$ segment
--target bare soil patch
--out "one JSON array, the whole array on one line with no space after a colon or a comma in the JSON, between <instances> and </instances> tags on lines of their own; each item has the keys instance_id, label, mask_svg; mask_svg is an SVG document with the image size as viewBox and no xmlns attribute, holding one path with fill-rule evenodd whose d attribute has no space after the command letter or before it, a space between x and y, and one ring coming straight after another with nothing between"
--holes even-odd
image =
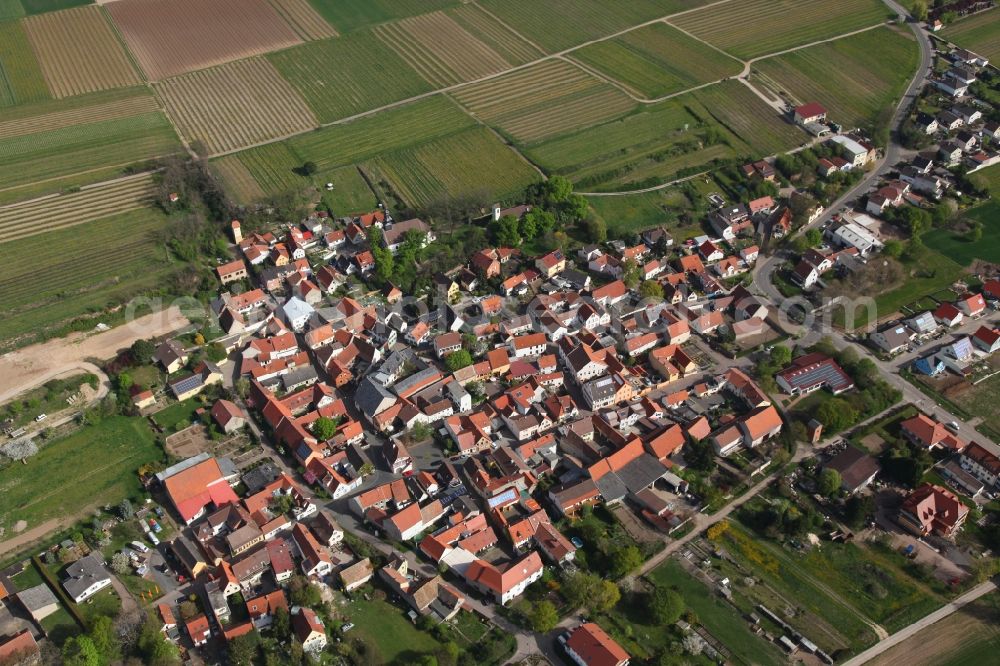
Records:
<instances>
[{"instance_id":1,"label":"bare soil patch","mask_svg":"<svg viewBox=\"0 0 1000 666\"><path fill-rule=\"evenodd\" d=\"M121 0L106 6L128 46L149 78L156 80L291 46L303 42L266 0Z\"/></svg>"}]
</instances>

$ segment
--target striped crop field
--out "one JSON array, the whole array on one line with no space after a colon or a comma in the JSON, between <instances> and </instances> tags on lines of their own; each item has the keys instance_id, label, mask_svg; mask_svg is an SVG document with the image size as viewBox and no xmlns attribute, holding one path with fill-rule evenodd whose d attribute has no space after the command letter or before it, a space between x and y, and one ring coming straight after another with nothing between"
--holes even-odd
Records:
<instances>
[{"instance_id":1,"label":"striped crop field","mask_svg":"<svg viewBox=\"0 0 1000 666\"><path fill-rule=\"evenodd\" d=\"M447 14L466 30L474 35L482 42L488 45L512 65L520 65L534 60L544 55L540 50L523 39L476 4L467 4L447 11Z\"/></svg>"},{"instance_id":2,"label":"striped crop field","mask_svg":"<svg viewBox=\"0 0 1000 666\"><path fill-rule=\"evenodd\" d=\"M919 52L917 44L909 32L885 27L756 62L754 68L795 104L816 101L827 107L830 118L846 127L862 126L878 121L880 116L891 112L917 67Z\"/></svg>"},{"instance_id":3,"label":"striped crop field","mask_svg":"<svg viewBox=\"0 0 1000 666\"><path fill-rule=\"evenodd\" d=\"M22 106L6 111L0 119L0 140L22 135L55 130L76 125L116 120L158 111L160 107L155 98L147 89L137 87L116 90Z\"/></svg>"},{"instance_id":4,"label":"striped crop field","mask_svg":"<svg viewBox=\"0 0 1000 666\"><path fill-rule=\"evenodd\" d=\"M209 154L227 152L316 127L317 121L310 108L292 87L264 57L255 57L188 74L156 83L155 88L164 100L168 113L188 142L200 142Z\"/></svg>"},{"instance_id":5,"label":"striped crop field","mask_svg":"<svg viewBox=\"0 0 1000 666\"><path fill-rule=\"evenodd\" d=\"M419 101L345 123L328 126L293 138L288 142L295 154L303 161L314 161L322 171L363 161L381 153L433 140L475 125L475 121L444 95L436 95Z\"/></svg>"},{"instance_id":6,"label":"striped crop field","mask_svg":"<svg viewBox=\"0 0 1000 666\"><path fill-rule=\"evenodd\" d=\"M286 143L273 143L243 151L238 154L240 161L256 182L265 193L272 194L301 190L311 184L310 179L298 174L296 170L304 164Z\"/></svg>"},{"instance_id":7,"label":"striped crop field","mask_svg":"<svg viewBox=\"0 0 1000 666\"><path fill-rule=\"evenodd\" d=\"M7 188L112 167L120 167L179 152L181 147L176 135L163 113L157 111L118 119L69 126L58 129L15 136L0 140L0 182Z\"/></svg>"},{"instance_id":8,"label":"striped crop field","mask_svg":"<svg viewBox=\"0 0 1000 666\"><path fill-rule=\"evenodd\" d=\"M528 157L551 173L567 176L581 189L635 189L668 181L681 170L710 165L713 160L724 159L748 152L746 145L716 121L708 111L689 93L645 108L640 112L572 134L536 145L527 150Z\"/></svg>"},{"instance_id":9,"label":"striped crop field","mask_svg":"<svg viewBox=\"0 0 1000 666\"><path fill-rule=\"evenodd\" d=\"M267 56L281 74L295 87L310 106L321 123L328 123L397 102L432 90L431 86L407 63L372 34L365 31L330 40L315 41Z\"/></svg>"},{"instance_id":10,"label":"striped crop field","mask_svg":"<svg viewBox=\"0 0 1000 666\"><path fill-rule=\"evenodd\" d=\"M549 60L488 81L467 85L455 91L451 94L475 116L507 133L519 143L527 144L597 124L625 114L636 106L634 101L621 91L589 74L578 67L563 60Z\"/></svg>"},{"instance_id":11,"label":"striped crop field","mask_svg":"<svg viewBox=\"0 0 1000 666\"><path fill-rule=\"evenodd\" d=\"M806 143L808 136L801 130L779 115L777 111L768 105L746 86L736 81L727 81L692 93L720 124L748 144L755 155L760 157L786 151Z\"/></svg>"},{"instance_id":12,"label":"striped crop field","mask_svg":"<svg viewBox=\"0 0 1000 666\"><path fill-rule=\"evenodd\" d=\"M440 11L377 26L373 31L384 43L412 66L429 83L436 87L443 87L480 78L509 69L511 65L495 50L479 40L446 13Z\"/></svg>"},{"instance_id":13,"label":"striped crop field","mask_svg":"<svg viewBox=\"0 0 1000 666\"><path fill-rule=\"evenodd\" d=\"M0 22L0 108L50 99L49 89L21 21Z\"/></svg>"},{"instance_id":14,"label":"striped crop field","mask_svg":"<svg viewBox=\"0 0 1000 666\"><path fill-rule=\"evenodd\" d=\"M670 20L672 24L740 58L747 59L769 54L847 33L886 21L891 11L879 0L838 0L834 2L816 2L812 0L741 0L707 7L700 11L691 12Z\"/></svg>"},{"instance_id":15,"label":"striped crop field","mask_svg":"<svg viewBox=\"0 0 1000 666\"><path fill-rule=\"evenodd\" d=\"M40 66L53 96L60 98L90 92L139 84L141 80L100 8L96 6L86 6L24 18L25 30L38 58Z\"/></svg>"},{"instance_id":16,"label":"striped crop field","mask_svg":"<svg viewBox=\"0 0 1000 666\"><path fill-rule=\"evenodd\" d=\"M954 22L941 32L941 36L951 42L985 57L992 61L1000 60L1000 9L994 8Z\"/></svg>"},{"instance_id":17,"label":"striped crop field","mask_svg":"<svg viewBox=\"0 0 1000 666\"><path fill-rule=\"evenodd\" d=\"M77 317L97 314L134 296L159 287L179 266L168 261L160 235L169 228L169 218L152 207L142 207L111 214L74 226L5 242L0 247L5 259L0 264L0 293L5 294L0 305L0 350L47 335L61 335L60 328Z\"/></svg>"},{"instance_id":18,"label":"striped crop field","mask_svg":"<svg viewBox=\"0 0 1000 666\"><path fill-rule=\"evenodd\" d=\"M703 5L712 0L483 0L480 4L534 44L550 52L559 52L592 40L604 37L654 19Z\"/></svg>"},{"instance_id":19,"label":"striped crop field","mask_svg":"<svg viewBox=\"0 0 1000 666\"><path fill-rule=\"evenodd\" d=\"M486 128L478 127L444 138L379 156L365 165L373 179L379 182L385 180L411 206L424 206L445 197L474 192L489 193L482 199L502 198L521 191L530 184L540 179L540 175Z\"/></svg>"},{"instance_id":20,"label":"striped crop field","mask_svg":"<svg viewBox=\"0 0 1000 666\"><path fill-rule=\"evenodd\" d=\"M245 205L265 198L265 193L259 185L252 174L243 163L239 154L230 154L212 161L210 165L222 182L226 192L238 204Z\"/></svg>"},{"instance_id":21,"label":"striped crop field","mask_svg":"<svg viewBox=\"0 0 1000 666\"><path fill-rule=\"evenodd\" d=\"M274 9L289 25L302 40L314 40L337 36L336 30L305 0L268 0Z\"/></svg>"},{"instance_id":22,"label":"striped crop field","mask_svg":"<svg viewBox=\"0 0 1000 666\"><path fill-rule=\"evenodd\" d=\"M593 68L602 74L625 85L637 95L647 99L656 98L740 74L743 64L664 23L656 23L626 33L618 37L589 45L571 53L571 57Z\"/></svg>"},{"instance_id":23,"label":"striped crop field","mask_svg":"<svg viewBox=\"0 0 1000 666\"><path fill-rule=\"evenodd\" d=\"M417 15L458 5L462 0L310 0L310 2L325 19L341 33L352 32L385 22Z\"/></svg>"},{"instance_id":24,"label":"striped crop field","mask_svg":"<svg viewBox=\"0 0 1000 666\"><path fill-rule=\"evenodd\" d=\"M113 182L87 188L78 192L7 206L0 207L0 243L7 243L14 240L89 222L111 215L146 207L154 196L155 187L151 176L147 173L120 179Z\"/></svg>"}]
</instances>

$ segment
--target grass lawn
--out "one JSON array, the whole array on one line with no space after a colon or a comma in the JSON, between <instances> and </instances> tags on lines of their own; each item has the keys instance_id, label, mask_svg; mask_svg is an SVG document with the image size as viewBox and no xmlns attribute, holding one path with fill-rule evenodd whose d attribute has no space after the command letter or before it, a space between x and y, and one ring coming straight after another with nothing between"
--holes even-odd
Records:
<instances>
[{"instance_id":1,"label":"grass lawn","mask_svg":"<svg viewBox=\"0 0 1000 666\"><path fill-rule=\"evenodd\" d=\"M867 448L864 442L865 438L871 435L876 435L886 442L896 439L900 436L900 423L916 415L917 409L911 405L907 405L900 411L884 418L869 425L854 435L849 442L861 449ZM880 451L872 451L874 455Z\"/></svg>"},{"instance_id":2,"label":"grass lawn","mask_svg":"<svg viewBox=\"0 0 1000 666\"><path fill-rule=\"evenodd\" d=\"M63 379L55 379L20 396L0 409L0 418L13 418L13 425L18 426L28 423L41 413L52 414L68 407L67 399L77 393L88 377L93 377L96 385L96 376L82 373ZM16 410L20 408L21 412L15 416L10 407Z\"/></svg>"},{"instance_id":3,"label":"grass lawn","mask_svg":"<svg viewBox=\"0 0 1000 666\"><path fill-rule=\"evenodd\" d=\"M997 399L1000 394L1000 375L994 375L961 394L959 401L966 410L972 414L982 418L981 425L987 427L994 433L1000 432L1000 412L997 408Z\"/></svg>"},{"instance_id":4,"label":"grass lawn","mask_svg":"<svg viewBox=\"0 0 1000 666\"><path fill-rule=\"evenodd\" d=\"M195 412L198 408L206 406L194 398L180 402L174 403L153 415L154 421L168 432L173 432L184 428L196 421Z\"/></svg>"},{"instance_id":5,"label":"grass lawn","mask_svg":"<svg viewBox=\"0 0 1000 666\"><path fill-rule=\"evenodd\" d=\"M163 458L163 453L143 419L116 416L108 418L93 426L86 426L67 436L41 445L39 453L28 460L26 465L14 463L0 470L0 524L9 530L17 520L26 520L30 529L52 518L67 519L95 505L115 503L128 496L139 497L142 489L135 471L142 463Z\"/></svg>"},{"instance_id":6,"label":"grass lawn","mask_svg":"<svg viewBox=\"0 0 1000 666\"><path fill-rule=\"evenodd\" d=\"M756 664L779 664L784 662L781 652L777 647L756 636L749 630L747 621L741 617L739 611L711 591L701 582L692 577L674 559L670 559L648 575L649 579L659 586L675 588L683 597L688 608L696 613L700 622L712 636L724 643L740 660Z\"/></svg>"},{"instance_id":7,"label":"grass lawn","mask_svg":"<svg viewBox=\"0 0 1000 666\"><path fill-rule=\"evenodd\" d=\"M322 201L332 212L332 216L339 217L353 213L367 212L373 210L377 206L378 201L359 171L356 167L351 166L340 168L317 175L315 179L322 187L327 183L333 183L333 191L322 190Z\"/></svg>"},{"instance_id":8,"label":"grass lawn","mask_svg":"<svg viewBox=\"0 0 1000 666\"><path fill-rule=\"evenodd\" d=\"M433 651L439 646L436 640L428 634L417 629L410 621L402 609L388 602L374 599L367 601L359 594L343 608L346 620L356 625L347 636L358 633L370 644L377 646L379 655L372 657L373 663L396 664L413 664L419 656Z\"/></svg>"},{"instance_id":9,"label":"grass lawn","mask_svg":"<svg viewBox=\"0 0 1000 666\"><path fill-rule=\"evenodd\" d=\"M29 563L22 572L18 574L12 579L18 591L21 591L45 583L40 573L34 565Z\"/></svg>"},{"instance_id":10,"label":"grass lawn","mask_svg":"<svg viewBox=\"0 0 1000 666\"><path fill-rule=\"evenodd\" d=\"M1000 202L992 200L968 210L963 217L982 222L983 236L980 241L973 241L963 234L958 234L946 229L933 230L923 236L924 244L964 266L969 266L977 259L1000 264Z\"/></svg>"},{"instance_id":11,"label":"grass lawn","mask_svg":"<svg viewBox=\"0 0 1000 666\"><path fill-rule=\"evenodd\" d=\"M70 637L80 633L80 628L68 611L61 604L57 611L42 620L41 625L50 639L56 644L60 644Z\"/></svg>"}]
</instances>

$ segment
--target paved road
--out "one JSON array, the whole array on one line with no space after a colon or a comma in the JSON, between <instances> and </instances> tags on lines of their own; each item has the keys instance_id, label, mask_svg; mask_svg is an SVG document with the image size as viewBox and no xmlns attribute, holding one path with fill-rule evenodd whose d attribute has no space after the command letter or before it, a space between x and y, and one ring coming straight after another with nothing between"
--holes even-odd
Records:
<instances>
[{"instance_id":1,"label":"paved road","mask_svg":"<svg viewBox=\"0 0 1000 666\"><path fill-rule=\"evenodd\" d=\"M948 616L977 599L997 589L997 585L992 581L986 581L958 598L894 634L882 640L872 647L844 663L843 666L861 666L889 649Z\"/></svg>"}]
</instances>

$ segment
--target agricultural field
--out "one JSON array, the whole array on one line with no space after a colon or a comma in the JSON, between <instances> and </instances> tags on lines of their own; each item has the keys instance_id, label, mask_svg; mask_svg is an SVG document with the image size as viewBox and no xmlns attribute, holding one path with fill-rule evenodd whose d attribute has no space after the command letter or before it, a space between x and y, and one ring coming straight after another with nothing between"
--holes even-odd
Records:
<instances>
[{"instance_id":1,"label":"agricultural field","mask_svg":"<svg viewBox=\"0 0 1000 666\"><path fill-rule=\"evenodd\" d=\"M152 198L155 188L149 174L141 174L111 183L92 187L57 197L0 207L0 243L7 243L11 241L89 222L114 214L127 212L145 207Z\"/></svg>"},{"instance_id":2,"label":"agricultural field","mask_svg":"<svg viewBox=\"0 0 1000 666\"><path fill-rule=\"evenodd\" d=\"M0 139L63 128L93 122L114 120L156 111L160 108L156 99L146 88L133 87L100 92L58 100L52 100L6 109L0 119Z\"/></svg>"},{"instance_id":3,"label":"agricultural field","mask_svg":"<svg viewBox=\"0 0 1000 666\"><path fill-rule=\"evenodd\" d=\"M328 22L305 0L268 0L278 13L302 40L313 40L333 37L338 34Z\"/></svg>"},{"instance_id":4,"label":"agricultural field","mask_svg":"<svg viewBox=\"0 0 1000 666\"><path fill-rule=\"evenodd\" d=\"M782 117L748 88L737 81L728 81L695 91L693 95L722 125L749 145L755 157L760 157L786 151L806 143L809 137L801 130Z\"/></svg>"},{"instance_id":5,"label":"agricultural field","mask_svg":"<svg viewBox=\"0 0 1000 666\"><path fill-rule=\"evenodd\" d=\"M39 453L28 459L27 465L11 464L0 470L0 523L8 532L17 520L26 520L29 527L36 527L50 519L77 515L89 508L117 501L123 497L140 498L142 489L136 470L144 463L161 460L163 455L144 419L115 416L104 420L98 425L82 428L74 433L41 446Z\"/></svg>"},{"instance_id":6,"label":"agricultural field","mask_svg":"<svg viewBox=\"0 0 1000 666\"><path fill-rule=\"evenodd\" d=\"M440 11L380 25L373 30L375 34L432 85L439 88L477 79L509 69L511 65L491 47L480 41L446 13Z\"/></svg>"},{"instance_id":7,"label":"agricultural field","mask_svg":"<svg viewBox=\"0 0 1000 666\"><path fill-rule=\"evenodd\" d=\"M828 109L830 118L846 127L861 127L874 123L889 110L904 91L918 64L918 47L910 32L886 27L754 62L755 77L762 77L765 85L780 92L795 106L811 101L818 101Z\"/></svg>"},{"instance_id":8,"label":"agricultural field","mask_svg":"<svg viewBox=\"0 0 1000 666\"><path fill-rule=\"evenodd\" d=\"M552 53L566 50L590 40L598 39L641 23L706 4L712 0L631 0L624 2L613 0L484 0L481 5L534 44Z\"/></svg>"},{"instance_id":9,"label":"agricultural field","mask_svg":"<svg viewBox=\"0 0 1000 666\"><path fill-rule=\"evenodd\" d=\"M239 161L256 182L259 188L268 194L273 194L302 189L312 183L309 179L299 174L296 170L304 164L291 149L287 143L273 143L238 153Z\"/></svg>"},{"instance_id":10,"label":"agricultural field","mask_svg":"<svg viewBox=\"0 0 1000 666\"><path fill-rule=\"evenodd\" d=\"M227 193L238 204L247 204L264 198L266 194L257 182L250 170L245 166L239 154L230 154L212 161L211 166L215 173L221 180Z\"/></svg>"},{"instance_id":11,"label":"agricultural field","mask_svg":"<svg viewBox=\"0 0 1000 666\"><path fill-rule=\"evenodd\" d=\"M620 90L600 80L572 64L562 60L549 60L491 80L462 87L452 93L455 99L481 120L500 129L519 143L528 144L610 120L626 113L635 107L633 100Z\"/></svg>"},{"instance_id":12,"label":"agricultural field","mask_svg":"<svg viewBox=\"0 0 1000 666\"><path fill-rule=\"evenodd\" d=\"M971 266L977 259L1000 265L1000 203L992 200L967 210L964 214L965 218L978 221L982 224L983 234L982 239L977 242L973 241L966 233L958 233L949 229L937 229L929 232L923 236L924 245L965 266Z\"/></svg>"},{"instance_id":13,"label":"agricultural field","mask_svg":"<svg viewBox=\"0 0 1000 666\"><path fill-rule=\"evenodd\" d=\"M19 0L0 0L0 21L19 18L25 16L25 11Z\"/></svg>"},{"instance_id":14,"label":"agricultural field","mask_svg":"<svg viewBox=\"0 0 1000 666\"><path fill-rule=\"evenodd\" d=\"M476 4L465 4L447 11L447 15L482 42L486 44L499 54L509 63L513 65L520 65L542 57L543 53L537 48L520 37Z\"/></svg>"},{"instance_id":15,"label":"agricultural field","mask_svg":"<svg viewBox=\"0 0 1000 666\"><path fill-rule=\"evenodd\" d=\"M109 216L82 224L3 243L0 250L7 258L0 267L0 291L6 296L0 306L0 339L5 349L26 338L34 339L55 333L73 319L83 316L91 317L136 295L162 288L164 283L181 266L168 261L161 236L169 227L169 219L154 209L146 207ZM81 229L86 233L87 243L80 243Z\"/></svg>"},{"instance_id":16,"label":"agricultural field","mask_svg":"<svg viewBox=\"0 0 1000 666\"><path fill-rule=\"evenodd\" d=\"M138 84L141 80L100 8L93 5L30 17L24 20L24 28L38 58L39 64L53 96L59 98L85 93Z\"/></svg>"},{"instance_id":17,"label":"agricultural field","mask_svg":"<svg viewBox=\"0 0 1000 666\"><path fill-rule=\"evenodd\" d=\"M331 40L316 41L270 55L269 59L277 69L301 94L312 109L321 123L328 123L397 102L432 90L431 86L407 63L371 33L358 33Z\"/></svg>"},{"instance_id":18,"label":"agricultural field","mask_svg":"<svg viewBox=\"0 0 1000 666\"><path fill-rule=\"evenodd\" d=\"M374 115L363 117L347 123L333 125L292 138L288 143L298 160L297 166L306 160L315 162L321 172L332 168L354 164L382 153L430 141L474 126L476 122L445 96L437 95Z\"/></svg>"},{"instance_id":19,"label":"agricultural field","mask_svg":"<svg viewBox=\"0 0 1000 666\"><path fill-rule=\"evenodd\" d=\"M992 61L1000 60L1000 12L996 8L965 18L956 21L943 30L940 34L942 38L985 57Z\"/></svg>"},{"instance_id":20,"label":"agricultural field","mask_svg":"<svg viewBox=\"0 0 1000 666\"><path fill-rule=\"evenodd\" d=\"M93 4L93 0L19 0L25 14L31 15L60 10L86 5ZM18 0L6 0L6 1L12 4Z\"/></svg>"},{"instance_id":21,"label":"agricultural field","mask_svg":"<svg viewBox=\"0 0 1000 666\"><path fill-rule=\"evenodd\" d=\"M476 128L451 136L379 156L365 165L372 180L377 182L388 181L392 188L405 202L415 207L429 204L449 195L464 192L485 191L490 194L482 199L500 199L523 190L528 185L540 179L540 175L516 153L503 144L491 131L485 128Z\"/></svg>"},{"instance_id":22,"label":"agricultural field","mask_svg":"<svg viewBox=\"0 0 1000 666\"><path fill-rule=\"evenodd\" d=\"M303 41L267 0L118 0L105 6L128 46L149 79L159 80L191 71L292 46Z\"/></svg>"},{"instance_id":23,"label":"agricultural field","mask_svg":"<svg viewBox=\"0 0 1000 666\"><path fill-rule=\"evenodd\" d=\"M459 5L461 0L309 0L319 13L341 33L350 32L396 19L404 18Z\"/></svg>"},{"instance_id":24,"label":"agricultural field","mask_svg":"<svg viewBox=\"0 0 1000 666\"><path fill-rule=\"evenodd\" d=\"M662 225L668 227L677 244L686 239L703 233L699 224L679 228L675 226L678 222L678 215L691 210L691 205L683 190L678 187L671 187L644 193L610 196L593 196L587 198L593 211L606 222L611 237L623 238L652 227Z\"/></svg>"},{"instance_id":25,"label":"agricultural field","mask_svg":"<svg viewBox=\"0 0 1000 666\"><path fill-rule=\"evenodd\" d=\"M572 52L571 57L626 86L636 95L648 99L660 97L739 74L744 67L740 62L719 52L665 23L656 23L624 34L612 39L594 43Z\"/></svg>"},{"instance_id":26,"label":"agricultural field","mask_svg":"<svg viewBox=\"0 0 1000 666\"><path fill-rule=\"evenodd\" d=\"M35 56L22 23L18 21L0 22L0 108L50 99L50 95L43 73Z\"/></svg>"},{"instance_id":27,"label":"agricultural field","mask_svg":"<svg viewBox=\"0 0 1000 666\"><path fill-rule=\"evenodd\" d=\"M870 661L871 666L914 666L926 664L937 664L943 666L962 666L968 664L984 664L992 661L1000 648L1000 593L992 592L966 607L923 629Z\"/></svg>"},{"instance_id":28,"label":"agricultural field","mask_svg":"<svg viewBox=\"0 0 1000 666\"><path fill-rule=\"evenodd\" d=\"M880 0L841 0L831 3L819 3L812 0L741 0L707 7L703 10L685 14L670 21L674 25L741 59L755 58L850 32L886 21L890 12Z\"/></svg>"},{"instance_id":29,"label":"agricultural field","mask_svg":"<svg viewBox=\"0 0 1000 666\"><path fill-rule=\"evenodd\" d=\"M640 112L572 134L536 145L526 150L526 156L550 172L568 177L582 190L600 191L604 189L634 188L635 183L653 180L665 181L682 169L706 165L713 160L730 158L747 151L744 143L716 121L704 107L689 94L643 108Z\"/></svg>"},{"instance_id":30,"label":"agricultural field","mask_svg":"<svg viewBox=\"0 0 1000 666\"><path fill-rule=\"evenodd\" d=\"M119 167L178 152L181 147L174 130L161 111L152 111L123 118L78 124L50 130L23 134L0 139L0 180L5 189L14 187L115 166Z\"/></svg>"},{"instance_id":31,"label":"agricultural field","mask_svg":"<svg viewBox=\"0 0 1000 666\"><path fill-rule=\"evenodd\" d=\"M288 82L284 80L270 62L261 56L191 73L156 83L155 88L163 99L170 116L188 143L199 141L209 154L228 152L316 127L317 121L311 110Z\"/></svg>"}]
</instances>

